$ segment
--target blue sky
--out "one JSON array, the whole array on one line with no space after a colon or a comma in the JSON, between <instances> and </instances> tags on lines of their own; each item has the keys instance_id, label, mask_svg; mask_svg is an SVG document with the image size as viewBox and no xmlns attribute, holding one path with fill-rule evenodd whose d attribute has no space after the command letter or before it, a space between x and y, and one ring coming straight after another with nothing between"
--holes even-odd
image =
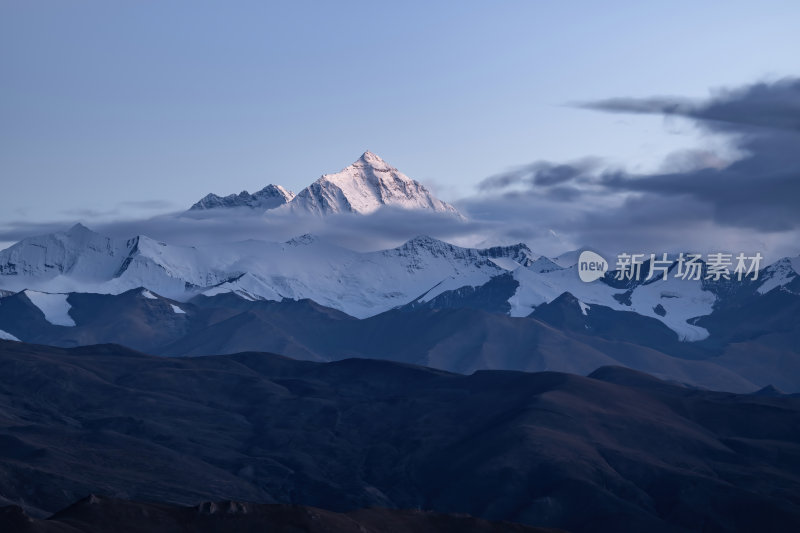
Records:
<instances>
[{"instance_id":1,"label":"blue sky","mask_svg":"<svg viewBox=\"0 0 800 533\"><path fill-rule=\"evenodd\" d=\"M664 120L661 116L605 114L567 104L608 98L665 95L706 98L711 90L798 74L800 4L796 2L422 2L378 3L374 2L28 1L0 0L0 225L23 219L42 221L137 216L183 208L208 192L226 193L258 189L271 182L299 190L325 172L339 171L369 148L449 201L474 194L476 185L486 177L535 160L566 161L594 154L634 171L656 168L664 156L677 149L720 144L686 120Z\"/></svg>"}]
</instances>

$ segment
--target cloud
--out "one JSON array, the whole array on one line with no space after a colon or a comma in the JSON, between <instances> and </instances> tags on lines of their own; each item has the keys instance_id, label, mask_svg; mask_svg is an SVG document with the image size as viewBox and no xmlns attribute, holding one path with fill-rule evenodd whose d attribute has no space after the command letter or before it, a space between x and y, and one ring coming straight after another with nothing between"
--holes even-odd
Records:
<instances>
[{"instance_id":1,"label":"cloud","mask_svg":"<svg viewBox=\"0 0 800 533\"><path fill-rule=\"evenodd\" d=\"M612 112L675 115L703 121L705 126L713 130L727 130L740 131L746 127L757 127L794 132L800 132L800 78L787 78L778 81L757 83L740 88L719 91L712 99L702 102L693 101L685 98L665 97L644 99L628 98L616 98L579 104L579 107Z\"/></svg>"},{"instance_id":2,"label":"cloud","mask_svg":"<svg viewBox=\"0 0 800 533\"><path fill-rule=\"evenodd\" d=\"M0 230L0 242L16 242L22 239L36 235L41 235L66 230L77 221L73 219L65 219L65 220L46 222L32 222L24 220L17 220L4 223Z\"/></svg>"},{"instance_id":3,"label":"cloud","mask_svg":"<svg viewBox=\"0 0 800 533\"><path fill-rule=\"evenodd\" d=\"M800 79L787 79L717 92L704 101L665 97L644 99L620 98L580 104L584 108L606 112L659 114L693 121L710 135L722 135L734 144L736 157L721 156L702 147L669 155L658 172L643 174L610 167L602 158L588 157L566 162L538 161L488 177L480 183L476 194L452 203L470 218L466 221L435 213L385 209L367 216L295 217L244 210L223 210L191 215L180 213L123 220L88 211L70 214L99 232L123 238L141 234L175 244L192 245L251 239L282 241L308 232L348 247L361 250L388 248L422 233L461 245L491 245L527 242L535 252L552 255L587 245L611 254L623 251L646 253L687 250L702 252L726 251L761 252L773 259L800 251ZM24 220L0 227L0 241L15 241L28 236L66 229L78 220L48 223L34 223ZM150 202L133 202L129 207L164 210L172 205L158 200Z\"/></svg>"},{"instance_id":4,"label":"cloud","mask_svg":"<svg viewBox=\"0 0 800 533\"><path fill-rule=\"evenodd\" d=\"M348 214L320 216L255 211L250 209L233 209L211 210L198 217L196 212L188 216L182 213L125 222L115 222L97 227L104 232L122 237L133 234L144 233L154 238L177 244L192 245L252 239L274 241L285 241L302 234L312 234L326 239L336 244L354 249L375 249L393 246L421 234L425 234L444 239L455 239L477 231L479 225L474 222L463 221L446 214L411 211L385 208L369 215L354 215Z\"/></svg>"},{"instance_id":5,"label":"cloud","mask_svg":"<svg viewBox=\"0 0 800 533\"><path fill-rule=\"evenodd\" d=\"M357 250L373 250L393 247L419 235L427 235L457 243L468 243L480 240L497 229L492 222L463 220L449 214L388 208L366 215L341 214L322 217L311 215L288 214L233 208L194 213L178 212L151 217L115 220L82 218L42 223L35 223L22 220L4 224L0 229L0 242L14 242L30 236L65 231L78 221L103 235L124 239L140 235L177 245L192 246L254 239L281 242L306 233L316 235L336 244Z\"/></svg>"},{"instance_id":6,"label":"cloud","mask_svg":"<svg viewBox=\"0 0 800 533\"><path fill-rule=\"evenodd\" d=\"M617 176L601 178L602 185L611 190L637 192L657 198L672 197L691 198L711 207L713 220L724 226L770 232L795 230L800 228L800 151L800 80L782 80L771 84L761 83L735 90L721 92L708 102L690 104L678 99L639 100L631 99L607 101L587 105L595 109L618 112L626 111L675 114L694 119L710 132L733 134L733 141L744 156L722 167L707 159L705 165L690 170L643 176Z\"/></svg>"},{"instance_id":7,"label":"cloud","mask_svg":"<svg viewBox=\"0 0 800 533\"><path fill-rule=\"evenodd\" d=\"M84 207L60 210L60 214L71 219L76 219L84 221L106 221L125 218L124 214L128 214L130 219L130 213L137 213L140 217L153 212L166 212L176 209L176 203L164 200L153 199L149 200L126 201L120 202L110 209L96 209Z\"/></svg>"},{"instance_id":8,"label":"cloud","mask_svg":"<svg viewBox=\"0 0 800 533\"><path fill-rule=\"evenodd\" d=\"M602 162L596 158L585 158L574 162L563 164L556 164L545 161L538 161L526 166L489 177L479 183L478 188L482 191L492 191L506 188L513 185L532 185L553 186L580 179L599 167Z\"/></svg>"},{"instance_id":9,"label":"cloud","mask_svg":"<svg viewBox=\"0 0 800 533\"><path fill-rule=\"evenodd\" d=\"M130 207L145 210L157 210L161 211L175 208L176 206L174 202L164 200L153 199L149 200L127 201L118 204L119 207Z\"/></svg>"},{"instance_id":10,"label":"cloud","mask_svg":"<svg viewBox=\"0 0 800 533\"><path fill-rule=\"evenodd\" d=\"M581 104L583 108L616 113L642 113L684 117L695 122L710 135L725 135L734 145L739 158L730 161L712 152L700 149L672 154L665 160L659 173L639 174L603 167L601 160L589 158L564 164L541 161L488 178L479 185L480 192L503 196L508 212L515 212L509 203L528 202L530 215L541 223L570 238L576 244L624 248L648 246L654 250L692 248L713 249L717 246L769 246L781 248L777 253L798 254L800 221L800 79L784 79L771 83L759 83L732 90L719 91L706 101L695 101L683 98L617 98ZM474 198L468 202L470 209L480 212L487 206L500 207L488 198ZM542 199L564 204L560 214L539 210Z\"/></svg>"}]
</instances>

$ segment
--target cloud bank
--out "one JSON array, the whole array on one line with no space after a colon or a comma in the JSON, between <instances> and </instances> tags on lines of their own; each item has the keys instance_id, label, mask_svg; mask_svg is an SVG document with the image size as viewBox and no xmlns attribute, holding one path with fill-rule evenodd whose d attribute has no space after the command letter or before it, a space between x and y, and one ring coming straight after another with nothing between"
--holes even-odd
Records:
<instances>
[{"instance_id":1,"label":"cloud bank","mask_svg":"<svg viewBox=\"0 0 800 533\"><path fill-rule=\"evenodd\" d=\"M280 241L308 232L357 250L386 249L422 233L461 245L480 246L526 242L536 252L550 256L586 245L611 254L623 251L643 253L686 250L702 252L727 251L761 252L771 258L800 254L800 79L780 79L716 93L704 101L665 97L641 99L617 98L579 104L584 109L614 113L654 114L691 120L711 136L725 136L739 155L733 159L702 149L671 154L663 163L661 172L637 174L609 166L602 158L588 157L568 162L537 161L484 179L474 195L453 203L470 218L466 222L442 214L385 209L370 215L342 215L320 218L258 213L248 209L169 214L134 220L114 220L112 211L94 219L90 212L70 214L101 233L125 238L140 234L176 244L193 245L224 241L254 239ZM19 222L0 227L0 242L16 241L31 235L63 230L78 220L49 223ZM163 199L145 203L147 208L168 207Z\"/></svg>"},{"instance_id":2,"label":"cloud bank","mask_svg":"<svg viewBox=\"0 0 800 533\"><path fill-rule=\"evenodd\" d=\"M466 202L468 209L499 217L509 203L529 203L531 215L579 245L592 245L604 249L653 251L685 249L712 250L716 247L796 255L800 248L800 79L786 79L770 83L760 83L733 90L720 91L707 101L698 102L680 98L617 98L581 104L582 108L615 113L655 114L680 117L694 121L710 135L725 135L741 155L737 160L726 161L718 155L701 150L673 154L665 161L663 173L634 174L618 169L604 168L601 160L589 159L563 164L541 161L484 180L478 188L496 195L494 200L476 197ZM562 217L553 216L551 205L542 217L536 215L544 199L550 204L560 204Z\"/></svg>"}]
</instances>

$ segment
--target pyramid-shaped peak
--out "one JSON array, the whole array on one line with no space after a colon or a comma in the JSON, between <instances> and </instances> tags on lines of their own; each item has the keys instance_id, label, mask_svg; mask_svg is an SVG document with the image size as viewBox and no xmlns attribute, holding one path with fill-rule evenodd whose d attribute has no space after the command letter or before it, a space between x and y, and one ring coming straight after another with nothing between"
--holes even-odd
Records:
<instances>
[{"instance_id":1,"label":"pyramid-shaped peak","mask_svg":"<svg viewBox=\"0 0 800 533\"><path fill-rule=\"evenodd\" d=\"M359 166L370 166L376 168L384 168L391 169L395 168L390 165L382 158L376 154L368 150L361 155L361 157L353 164Z\"/></svg>"},{"instance_id":2,"label":"pyramid-shaped peak","mask_svg":"<svg viewBox=\"0 0 800 533\"><path fill-rule=\"evenodd\" d=\"M75 241L85 241L97 238L101 238L101 236L83 224L81 223L76 223L63 234L68 238Z\"/></svg>"},{"instance_id":3,"label":"pyramid-shaped peak","mask_svg":"<svg viewBox=\"0 0 800 533\"><path fill-rule=\"evenodd\" d=\"M383 207L398 209L423 210L450 214L460 217L458 211L452 206L436 198L420 183L410 178L372 152L366 150L356 162L338 172L324 175L301 192L291 201L288 209L294 212L319 214L348 213L370 214Z\"/></svg>"},{"instance_id":4,"label":"pyramid-shaped peak","mask_svg":"<svg viewBox=\"0 0 800 533\"><path fill-rule=\"evenodd\" d=\"M760 396L770 396L774 397L779 396L783 396L785 393L773 385L770 384L754 392L753 395Z\"/></svg>"},{"instance_id":5,"label":"pyramid-shaped peak","mask_svg":"<svg viewBox=\"0 0 800 533\"><path fill-rule=\"evenodd\" d=\"M290 201L295 196L293 192L279 185L270 184L252 195L252 198L258 200L270 198L275 198L282 199L284 203Z\"/></svg>"},{"instance_id":6,"label":"pyramid-shaped peak","mask_svg":"<svg viewBox=\"0 0 800 533\"><path fill-rule=\"evenodd\" d=\"M73 235L88 234L94 233L88 227L83 224L79 222L72 226L66 233Z\"/></svg>"},{"instance_id":7,"label":"pyramid-shaped peak","mask_svg":"<svg viewBox=\"0 0 800 533\"><path fill-rule=\"evenodd\" d=\"M262 193L269 193L294 194L289 190L280 185L273 184L269 184L263 188L255 194Z\"/></svg>"}]
</instances>

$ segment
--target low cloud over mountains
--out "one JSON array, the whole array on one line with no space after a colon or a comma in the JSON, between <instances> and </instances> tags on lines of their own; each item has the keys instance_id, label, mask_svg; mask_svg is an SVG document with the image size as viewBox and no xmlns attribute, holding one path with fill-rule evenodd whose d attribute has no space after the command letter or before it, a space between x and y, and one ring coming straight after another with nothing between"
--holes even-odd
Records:
<instances>
[{"instance_id":1,"label":"low cloud over mountains","mask_svg":"<svg viewBox=\"0 0 800 533\"><path fill-rule=\"evenodd\" d=\"M185 211L139 220L115 220L107 214L99 221L86 220L102 233L120 236L143 234L177 244L194 244L225 240L284 240L307 232L329 238L338 244L363 249L377 249L395 245L421 233L465 245L491 245L525 241L538 253L553 255L586 245L610 252L627 251L655 252L691 249L702 251L760 251L770 259L796 254L800 212L796 207L800 190L800 78L761 83L718 92L704 102L678 98L617 98L580 104L583 108L615 113L656 114L692 121L711 137L725 137L738 157L724 156L702 148L670 155L659 172L641 175L610 166L600 158L589 157L567 162L538 161L487 178L478 185L476 194L452 203L466 216L466 220L433 210L411 209L388 202L379 209L354 216L336 209L324 217L303 215L291 210L214 209L188 217ZM0 242L13 242L30 235L62 230L75 220L41 224L22 221L0 228Z\"/></svg>"}]
</instances>

